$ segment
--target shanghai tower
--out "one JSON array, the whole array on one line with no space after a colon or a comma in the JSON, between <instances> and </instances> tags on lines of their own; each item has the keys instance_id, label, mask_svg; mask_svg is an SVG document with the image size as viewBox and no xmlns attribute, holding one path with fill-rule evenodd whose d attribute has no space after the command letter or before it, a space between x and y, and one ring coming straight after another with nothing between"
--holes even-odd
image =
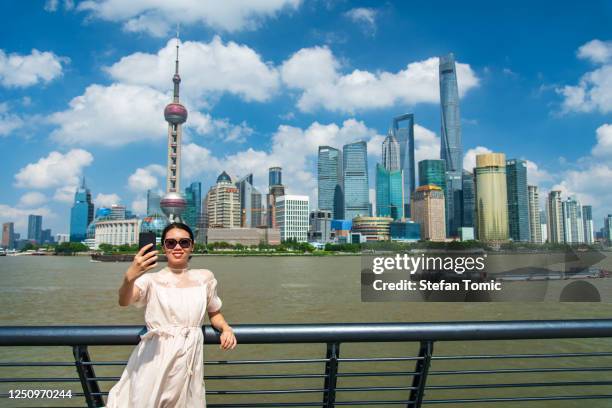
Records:
<instances>
[{"instance_id":1,"label":"shanghai tower","mask_svg":"<svg viewBox=\"0 0 612 408\"><path fill-rule=\"evenodd\" d=\"M461 136L458 88L454 55L452 53L439 58L439 80L441 111L441 159L445 161L446 167L446 213L447 233L449 237L457 236L459 227L461 227L462 177L463 158Z\"/></svg>"}]
</instances>

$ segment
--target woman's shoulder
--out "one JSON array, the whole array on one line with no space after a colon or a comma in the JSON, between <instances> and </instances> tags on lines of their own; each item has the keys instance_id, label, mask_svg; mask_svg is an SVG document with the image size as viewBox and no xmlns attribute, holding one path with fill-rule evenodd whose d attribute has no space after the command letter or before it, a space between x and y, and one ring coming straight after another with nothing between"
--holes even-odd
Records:
<instances>
[{"instance_id":1,"label":"woman's shoulder","mask_svg":"<svg viewBox=\"0 0 612 408\"><path fill-rule=\"evenodd\" d=\"M204 281L209 281L215 279L213 272L207 269L191 269L190 272L196 277Z\"/></svg>"}]
</instances>

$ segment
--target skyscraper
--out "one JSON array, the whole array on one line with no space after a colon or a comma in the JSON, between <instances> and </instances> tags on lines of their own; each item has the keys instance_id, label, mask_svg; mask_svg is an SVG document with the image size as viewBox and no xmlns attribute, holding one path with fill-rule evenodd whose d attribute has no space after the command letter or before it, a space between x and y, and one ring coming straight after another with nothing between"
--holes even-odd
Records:
<instances>
[{"instance_id":1,"label":"skyscraper","mask_svg":"<svg viewBox=\"0 0 612 408\"><path fill-rule=\"evenodd\" d=\"M529 220L530 242L540 244L538 243L543 243L541 231L540 206L539 201L539 196L538 187L533 185L528 185L528 204Z\"/></svg>"},{"instance_id":2,"label":"skyscraper","mask_svg":"<svg viewBox=\"0 0 612 408\"><path fill-rule=\"evenodd\" d=\"M458 88L454 55L452 53L439 58L439 80L441 111L441 150L440 157L446 164L447 179L446 184L446 202L447 232L448 236L456 236L458 229L461 225L461 201L463 158L460 119Z\"/></svg>"},{"instance_id":3,"label":"skyscraper","mask_svg":"<svg viewBox=\"0 0 612 408\"><path fill-rule=\"evenodd\" d=\"M161 209L171 222L182 221L181 217L186 205L186 200L180 193L181 150L182 130L182 124L186 122L188 114L186 108L179 102L179 87L181 80L179 73L179 40L177 35L175 69L175 73L172 80L174 85L173 96L173 101L165 107L164 112L165 119L168 123L168 146L167 165L166 194L162 199L160 203Z\"/></svg>"},{"instance_id":4,"label":"skyscraper","mask_svg":"<svg viewBox=\"0 0 612 408\"><path fill-rule=\"evenodd\" d=\"M253 221L253 206L252 197L254 189L253 184L253 174L249 174L241 178L236 184L237 189L238 187L240 198L241 226L247 228L252 227Z\"/></svg>"},{"instance_id":5,"label":"skyscraper","mask_svg":"<svg viewBox=\"0 0 612 408\"><path fill-rule=\"evenodd\" d=\"M441 187L434 185L424 185L417 188L412 197L412 205L413 213L412 218L414 222L420 224L421 239L435 241L444 241L446 237L445 224L445 214L444 193Z\"/></svg>"},{"instance_id":6,"label":"skyscraper","mask_svg":"<svg viewBox=\"0 0 612 408\"><path fill-rule=\"evenodd\" d=\"M591 244L595 242L594 231L594 227L592 215L592 205L584 205L582 208L583 221L584 225L584 240L587 244Z\"/></svg>"},{"instance_id":7,"label":"skyscraper","mask_svg":"<svg viewBox=\"0 0 612 408\"><path fill-rule=\"evenodd\" d=\"M70 242L81 242L87 238L87 228L92 221L94 214L94 205L91 198L91 193L85 184L85 179L83 178L81 186L75 191L74 202L71 210L70 233Z\"/></svg>"},{"instance_id":8,"label":"skyscraper","mask_svg":"<svg viewBox=\"0 0 612 408\"><path fill-rule=\"evenodd\" d=\"M263 211L262 194L254 187L251 194L251 208L252 216L251 223L250 227L254 228L259 227L265 225L263 218Z\"/></svg>"},{"instance_id":9,"label":"skyscraper","mask_svg":"<svg viewBox=\"0 0 612 408\"><path fill-rule=\"evenodd\" d=\"M474 228L475 226L474 220L475 214L475 187L473 174L469 171L463 170L462 175L462 185L461 200L462 204L461 209L461 226L469 228Z\"/></svg>"},{"instance_id":10,"label":"skyscraper","mask_svg":"<svg viewBox=\"0 0 612 408\"><path fill-rule=\"evenodd\" d=\"M563 243L565 238L563 218L563 213L561 195L561 191L555 190L549 192L547 202L547 212L546 216L547 220L547 231L548 241L552 243Z\"/></svg>"},{"instance_id":11,"label":"skyscraper","mask_svg":"<svg viewBox=\"0 0 612 408\"><path fill-rule=\"evenodd\" d=\"M446 188L445 166L445 162L442 160L427 159L418 162L419 176L419 186L428 185L435 185L440 187L444 191Z\"/></svg>"},{"instance_id":12,"label":"skyscraper","mask_svg":"<svg viewBox=\"0 0 612 408\"><path fill-rule=\"evenodd\" d=\"M364 141L360 141L344 145L343 150L344 214L344 218L351 219L360 215L369 216L369 183L367 159L367 146Z\"/></svg>"},{"instance_id":13,"label":"skyscraper","mask_svg":"<svg viewBox=\"0 0 612 408\"><path fill-rule=\"evenodd\" d=\"M12 222L8 222L3 224L2 233L2 241L1 246L6 249L13 249L14 247L14 223Z\"/></svg>"},{"instance_id":14,"label":"skyscraper","mask_svg":"<svg viewBox=\"0 0 612 408\"><path fill-rule=\"evenodd\" d=\"M410 207L411 193L415 191L415 158L414 154L415 150L414 131L414 114L404 114L394 118L392 125L393 134L399 143L400 151L400 167L403 173L403 183L404 213L406 217L410 217Z\"/></svg>"},{"instance_id":15,"label":"skyscraper","mask_svg":"<svg viewBox=\"0 0 612 408\"><path fill-rule=\"evenodd\" d=\"M401 169L401 151L400 144L395 135L393 130L390 129L387 136L383 142L382 149L382 164L385 169L393 171Z\"/></svg>"},{"instance_id":16,"label":"skyscraper","mask_svg":"<svg viewBox=\"0 0 612 408\"><path fill-rule=\"evenodd\" d=\"M604 234L604 238L608 246L612 246L612 214L608 214L604 219L604 226L603 230Z\"/></svg>"},{"instance_id":17,"label":"skyscraper","mask_svg":"<svg viewBox=\"0 0 612 408\"><path fill-rule=\"evenodd\" d=\"M564 201L562 201L563 219L564 239L565 243L574 244L584 243L584 227L582 213L582 207L579 201L574 197L569 197Z\"/></svg>"},{"instance_id":18,"label":"skyscraper","mask_svg":"<svg viewBox=\"0 0 612 408\"><path fill-rule=\"evenodd\" d=\"M343 201L343 183L342 154L339 150L329 146L319 146L318 151L318 161L317 165L318 173L318 209L323 210L331 211L334 219L342 219L344 207Z\"/></svg>"},{"instance_id":19,"label":"skyscraper","mask_svg":"<svg viewBox=\"0 0 612 408\"><path fill-rule=\"evenodd\" d=\"M160 204L161 196L157 193L151 190L147 190L147 215L159 214L163 214Z\"/></svg>"},{"instance_id":20,"label":"skyscraper","mask_svg":"<svg viewBox=\"0 0 612 408\"><path fill-rule=\"evenodd\" d=\"M294 239L298 242L306 242L308 237L309 223L309 197L297 195L284 195L277 198L275 202L276 211L275 209L276 224L280 230L281 240L285 241L289 239Z\"/></svg>"},{"instance_id":21,"label":"skyscraper","mask_svg":"<svg viewBox=\"0 0 612 408\"><path fill-rule=\"evenodd\" d=\"M227 173L224 171L218 176L216 185L210 188L207 195L207 206L208 228L237 228L241 226L240 217L240 198L238 188L233 184L231 179Z\"/></svg>"},{"instance_id":22,"label":"skyscraper","mask_svg":"<svg viewBox=\"0 0 612 408\"><path fill-rule=\"evenodd\" d=\"M275 207L276 209L275 203L277 198L281 196L285 195L285 188L282 184L282 171L281 167L269 167L269 191L267 195L266 203L267 211L267 225L271 228L277 228L276 224Z\"/></svg>"},{"instance_id":23,"label":"skyscraper","mask_svg":"<svg viewBox=\"0 0 612 408\"><path fill-rule=\"evenodd\" d=\"M198 228L198 220L200 220L201 214L202 192L201 182L192 182L185 190L186 205L183 217L183 222L189 226L193 230L195 235Z\"/></svg>"},{"instance_id":24,"label":"skyscraper","mask_svg":"<svg viewBox=\"0 0 612 408\"><path fill-rule=\"evenodd\" d=\"M269 170L269 187L271 187L277 185L282 185L282 168L280 167L270 167Z\"/></svg>"},{"instance_id":25,"label":"skyscraper","mask_svg":"<svg viewBox=\"0 0 612 408\"><path fill-rule=\"evenodd\" d=\"M506 161L506 178L508 206L509 233L512 240L517 241L526 242L530 240L529 218L529 205L527 181L527 166L524 160L511 159Z\"/></svg>"},{"instance_id":26,"label":"skyscraper","mask_svg":"<svg viewBox=\"0 0 612 408\"><path fill-rule=\"evenodd\" d=\"M28 232L27 239L34 242L38 244L42 243L42 215L28 215Z\"/></svg>"},{"instance_id":27,"label":"skyscraper","mask_svg":"<svg viewBox=\"0 0 612 408\"><path fill-rule=\"evenodd\" d=\"M487 154L481 154L476 156L475 180L476 212L478 239L484 241L491 241L496 242L508 240L508 210L506 176L506 162L504 153L491 153Z\"/></svg>"},{"instance_id":28,"label":"skyscraper","mask_svg":"<svg viewBox=\"0 0 612 408\"><path fill-rule=\"evenodd\" d=\"M401 169L389 170L379 163L376 165L376 215L380 217L390 217L396 220L404 218L403 187L403 173Z\"/></svg>"}]
</instances>

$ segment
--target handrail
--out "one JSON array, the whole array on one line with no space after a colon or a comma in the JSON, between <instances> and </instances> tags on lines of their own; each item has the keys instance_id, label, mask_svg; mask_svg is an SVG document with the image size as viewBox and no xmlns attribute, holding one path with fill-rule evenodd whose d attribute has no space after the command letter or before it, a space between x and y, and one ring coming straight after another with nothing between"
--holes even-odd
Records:
<instances>
[{"instance_id":1,"label":"handrail","mask_svg":"<svg viewBox=\"0 0 612 408\"><path fill-rule=\"evenodd\" d=\"M417 408L424 404L469 404L506 402L592 400L606 399L612 401L612 382L605 376L612 371L612 351L608 342L597 342L587 350L542 353L529 353L444 355L434 355L434 342L552 339L612 338L612 319L594 319L590 320L498 321L442 322L436 323L351 323L317 324L243 324L233 326L240 345L256 344L317 343L326 347L326 353L309 358L251 359L205 362L207 367L266 367L264 373L243 371L221 375L207 371L206 380L223 388L224 381L240 380L246 385L263 380L282 381L280 385L236 389L227 386L223 389L207 386L207 394L216 397L246 396L255 397L303 396L309 401L259 402L208 403L209 407L251 407L371 405L385 404ZM136 345L147 328L139 325L124 326L0 326L0 347L30 346L34 347L71 346L74 357L73 362L0 362L0 369L55 367L75 367L77 377L45 376L37 371L33 377L0 377L0 384L80 383L83 392L74 391L73 396L84 397L87 407L99 407L104 405L101 383L108 384L119 378L111 376L97 376L94 367L125 365L126 361L97 361L90 358L88 346ZM353 342L377 342L417 343L419 352L398 356L343 356L340 345ZM542 390L543 395L492 395L488 394L445 396L439 397L434 393L443 391L530 390ZM493 361L506 362L511 360L532 361L577 359L581 362L554 366L495 366ZM380 384L352 385L349 380L369 377L402 379L400 385ZM267 369L277 365L294 366L306 364L313 369L307 372L273 373ZM209 326L203 326L205 344L219 344L219 333ZM485 362L485 367L453 366L461 362ZM581 392L556 394L553 389L575 387ZM362 366L371 363L378 366L344 372L346 366ZM401 399L379 399L388 392L401 394ZM461 378L460 382L435 383L438 378ZM567 375L572 373L583 373L577 378L554 378L558 374ZM390 370L386 364L405 363L402 367ZM532 379L521 374L539 374L545 378ZM0 390L0 399L11 397ZM438 364L452 364L451 370ZM298 380L312 381L298 386ZM594 378L582 378L591 372ZM366 397L352 396L365 393Z\"/></svg>"},{"instance_id":2,"label":"handrail","mask_svg":"<svg viewBox=\"0 0 612 408\"><path fill-rule=\"evenodd\" d=\"M319 343L338 342L386 342L437 341L509 340L612 337L612 319L578 319L576 320L561 320L479 321L420 323L343 323L321 324L242 324L233 326L235 335L241 344ZM123 326L0 326L0 346L45 346L78 345L136 345L146 330L144 326L127 325ZM209 326L203 327L205 342L209 344L219 343L219 333Z\"/></svg>"}]
</instances>

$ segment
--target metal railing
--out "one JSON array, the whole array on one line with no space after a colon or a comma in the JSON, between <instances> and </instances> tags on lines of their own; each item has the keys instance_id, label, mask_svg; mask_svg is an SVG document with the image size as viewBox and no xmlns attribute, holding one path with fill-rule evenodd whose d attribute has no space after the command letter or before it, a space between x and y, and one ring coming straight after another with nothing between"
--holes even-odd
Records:
<instances>
[{"instance_id":1,"label":"metal railing","mask_svg":"<svg viewBox=\"0 0 612 408\"><path fill-rule=\"evenodd\" d=\"M394 405L415 408L425 404L456 404L462 406L480 403L508 403L556 401L555 406L565 400L609 400L612 406L612 341L602 340L586 345L586 352L531 353L434 355L434 344L463 341L477 346L483 341L577 339L599 339L612 338L612 320L509 321L491 322L347 324L237 325L233 327L241 348L249 344L321 344L325 346L325 357L308 358L205 361L208 398L231 399L235 401L209 402L208 407L246 407L317 406L321 407ZM94 368L125 365L126 361L95 361L91 359L89 346L136 345L146 330L141 326L68 326L24 327L0 326L0 347L72 347L73 361L0 361L0 373L31 368L40 373L44 367L74 368L76 377L65 377L36 375L28 377L0 376L0 384L15 389L24 384L23 388L31 388L37 384L80 384L80 389L72 393L72 397L82 397L89 408L104 406L101 382L110 386L119 379L113 376L97 376ZM340 347L345 343L415 344L419 351L409 355L362 357L340 357ZM285 367L324 365L323 370L303 373L273 373L270 368L278 365ZM402 385L340 385L352 379L400 379ZM242 386L259 381L277 381L292 380L294 385L281 388L251 388ZM219 334L208 326L204 328L205 344L219 344ZM239 374L209 374L212 368L227 369L231 367L240 368ZM374 371L356 371L348 368L370 363L376 364ZM225 384L239 383L241 388L214 389L209 384ZM517 366L495 367L495 361L523 361ZM557 361L555 366L532 366L535 361ZM470 362L487 362L485 367L460 367ZM243 367L266 367L253 374L246 373ZM481 381L456 383L452 379L468 377ZM500 376L509 377L518 374L519 381L497 380ZM12 396L2 388L0 392L0 402ZM295 386L301 381L315 381L316 386ZM517 390L544 390L538 393L516 394ZM430 397L451 390L454 395L445 397ZM385 393L402 396L394 399L381 398ZM509 395L490 394L504 389L513 393ZM389 370L395 364L409 365L399 370ZM436 369L438 365L454 365L453 369ZM451 379L439 384L435 383L438 378ZM305 396L306 400L295 400L295 396ZM575 393L567 393L568 389L581 390ZM277 399L284 396L292 397L285 401ZM558 378L568 374L577 378ZM464 395L472 390L476 395ZM558 364L570 360L571 364ZM535 375L545 376L536 380ZM366 394L360 398L352 396ZM239 397L248 401L235 400Z\"/></svg>"}]
</instances>

